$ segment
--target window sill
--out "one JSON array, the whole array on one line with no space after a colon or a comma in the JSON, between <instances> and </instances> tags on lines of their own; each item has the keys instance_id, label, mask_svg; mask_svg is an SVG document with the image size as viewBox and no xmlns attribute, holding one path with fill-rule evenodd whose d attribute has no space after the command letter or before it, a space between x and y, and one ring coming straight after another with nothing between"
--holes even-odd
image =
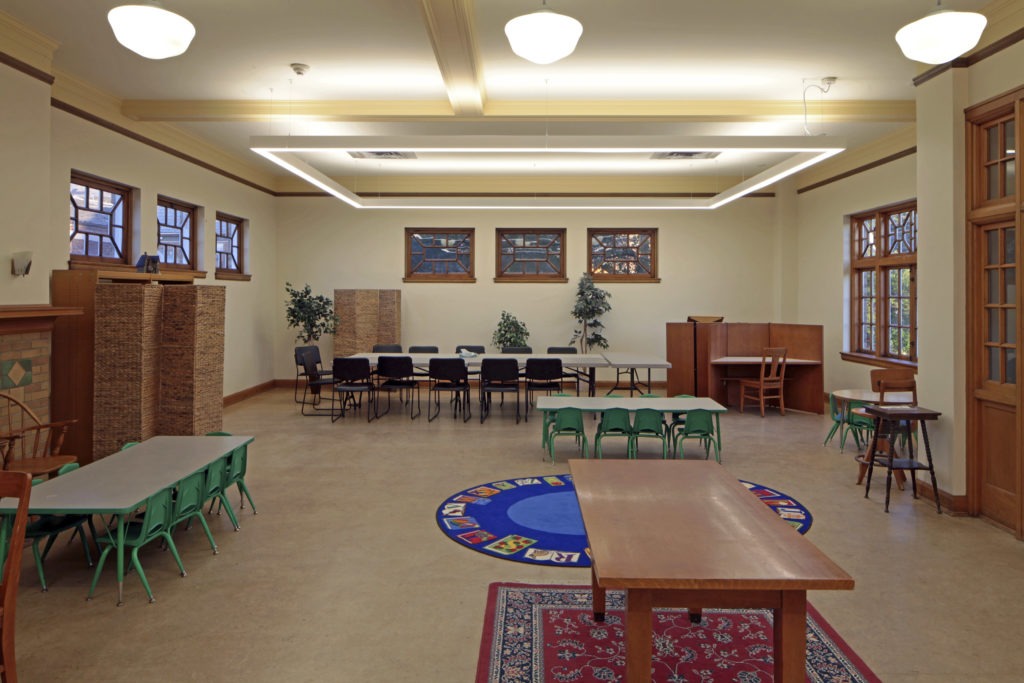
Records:
<instances>
[{"instance_id":1,"label":"window sill","mask_svg":"<svg viewBox=\"0 0 1024 683\"><path fill-rule=\"evenodd\" d=\"M514 276L512 277L496 277L492 280L496 283L566 283L570 281L565 277L556 277Z\"/></svg>"},{"instance_id":2,"label":"window sill","mask_svg":"<svg viewBox=\"0 0 1024 683\"><path fill-rule=\"evenodd\" d=\"M660 283L661 279L657 277L642 277L620 276L606 276L592 275L593 282L635 284L653 284Z\"/></svg>"},{"instance_id":3,"label":"window sill","mask_svg":"<svg viewBox=\"0 0 1024 683\"><path fill-rule=\"evenodd\" d=\"M476 283L476 277L453 277L439 276L437 277L407 277L403 278L403 282L408 283L438 283L459 284Z\"/></svg>"},{"instance_id":4,"label":"window sill","mask_svg":"<svg viewBox=\"0 0 1024 683\"><path fill-rule=\"evenodd\" d=\"M909 368L916 369L918 366L916 362L900 361L863 354L851 352L841 352L840 356L842 360L849 362L884 368Z\"/></svg>"},{"instance_id":5,"label":"window sill","mask_svg":"<svg viewBox=\"0 0 1024 683\"><path fill-rule=\"evenodd\" d=\"M249 274L226 271L217 271L215 274L215 279L218 280L246 281L246 282L251 281L253 275Z\"/></svg>"}]
</instances>

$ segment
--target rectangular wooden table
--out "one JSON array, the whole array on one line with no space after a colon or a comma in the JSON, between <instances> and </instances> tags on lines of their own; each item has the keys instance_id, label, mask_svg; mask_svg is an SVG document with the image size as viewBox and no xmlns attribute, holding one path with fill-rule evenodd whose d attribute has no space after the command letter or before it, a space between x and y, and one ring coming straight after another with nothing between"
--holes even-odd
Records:
<instances>
[{"instance_id":1,"label":"rectangular wooden table","mask_svg":"<svg viewBox=\"0 0 1024 683\"><path fill-rule=\"evenodd\" d=\"M786 357L786 382L784 388L786 408L795 410L820 414L824 412L823 362L812 358ZM736 379L756 379L762 360L761 356L740 356L722 356L711 359L709 363L710 376L708 390L708 395L728 405L733 398L738 397L739 390L736 385Z\"/></svg>"},{"instance_id":2,"label":"rectangular wooden table","mask_svg":"<svg viewBox=\"0 0 1024 683\"><path fill-rule=\"evenodd\" d=\"M573 459L569 462L592 554L593 603L596 620L603 621L607 588L626 591L626 683L645 683L651 681L652 607L685 607L692 611L707 608L769 608L774 614L774 680L778 683L804 683L806 662L806 591L812 589L853 589L854 579L755 497L721 465L706 461L601 461Z\"/></svg>"},{"instance_id":3,"label":"rectangular wooden table","mask_svg":"<svg viewBox=\"0 0 1024 683\"><path fill-rule=\"evenodd\" d=\"M118 605L123 605L124 553L125 520L152 495L175 484L219 459L229 456L234 450L253 441L252 436L157 436L33 487L29 509L30 514L91 514L110 515L116 518ZM0 501L0 514L13 511L14 505L8 501Z\"/></svg>"}]
</instances>

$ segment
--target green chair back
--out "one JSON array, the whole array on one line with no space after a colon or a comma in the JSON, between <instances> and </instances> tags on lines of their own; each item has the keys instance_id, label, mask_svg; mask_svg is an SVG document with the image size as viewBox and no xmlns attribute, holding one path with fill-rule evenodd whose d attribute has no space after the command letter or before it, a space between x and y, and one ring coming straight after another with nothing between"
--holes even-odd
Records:
<instances>
[{"instance_id":1,"label":"green chair back","mask_svg":"<svg viewBox=\"0 0 1024 683\"><path fill-rule=\"evenodd\" d=\"M633 457L637 456L639 438L655 438L661 440L662 450L662 458L666 460L668 451L668 443L663 415L660 411L644 408L636 411L632 428L632 447Z\"/></svg>"},{"instance_id":2,"label":"green chair back","mask_svg":"<svg viewBox=\"0 0 1024 683\"><path fill-rule=\"evenodd\" d=\"M552 463L554 462L554 441L557 436L572 436L581 447L582 454L584 458L588 457L588 443L586 438L582 411L577 408L564 408L557 411L553 422L548 440L549 455Z\"/></svg>"}]
</instances>

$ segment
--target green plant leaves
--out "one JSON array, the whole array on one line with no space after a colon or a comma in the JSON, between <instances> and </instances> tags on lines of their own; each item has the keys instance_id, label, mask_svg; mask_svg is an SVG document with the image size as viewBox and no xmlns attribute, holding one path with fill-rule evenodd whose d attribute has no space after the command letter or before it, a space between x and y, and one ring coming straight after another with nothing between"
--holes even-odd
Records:
<instances>
[{"instance_id":1,"label":"green plant leaves","mask_svg":"<svg viewBox=\"0 0 1024 683\"><path fill-rule=\"evenodd\" d=\"M293 288L290 282L286 282L286 292L289 297L286 307L286 318L289 328L298 328L297 340L306 344L316 341L324 334L332 334L336 332L339 320L334 312L333 301L325 295L313 295L310 285L306 284L301 290Z\"/></svg>"}]
</instances>

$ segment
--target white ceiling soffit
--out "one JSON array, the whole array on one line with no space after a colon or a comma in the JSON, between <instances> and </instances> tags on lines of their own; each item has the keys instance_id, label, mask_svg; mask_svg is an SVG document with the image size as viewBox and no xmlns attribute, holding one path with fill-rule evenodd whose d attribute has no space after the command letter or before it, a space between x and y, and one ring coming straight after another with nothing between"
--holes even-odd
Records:
<instances>
[{"instance_id":1,"label":"white ceiling soffit","mask_svg":"<svg viewBox=\"0 0 1024 683\"><path fill-rule=\"evenodd\" d=\"M252 150L329 194L356 208L377 209L605 209L639 210L715 209L800 171L844 150L846 145L842 139L822 136L665 137L661 136L556 136L447 135L443 136L262 136L249 139ZM614 173L616 159L627 155L669 153L681 151L699 152L776 154L775 162L712 196L693 197L487 196L364 196L355 193L318 168L318 158L353 153L374 157L374 152L409 152L417 158L401 162L415 165L420 156L433 154L478 156L501 160L502 155L533 155L540 160L549 154L563 157L582 156ZM659 160L650 160L651 164L666 163Z\"/></svg>"}]
</instances>

